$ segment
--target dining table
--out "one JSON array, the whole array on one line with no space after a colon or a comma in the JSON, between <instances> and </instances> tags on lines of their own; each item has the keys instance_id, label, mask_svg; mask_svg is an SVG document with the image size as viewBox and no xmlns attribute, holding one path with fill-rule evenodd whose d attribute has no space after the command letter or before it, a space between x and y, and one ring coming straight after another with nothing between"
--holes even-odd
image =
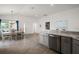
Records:
<instances>
[{"instance_id":1,"label":"dining table","mask_svg":"<svg viewBox=\"0 0 79 59\"><path fill-rule=\"evenodd\" d=\"M23 39L24 35L24 32L18 31L14 31L16 32L1 32L0 35L0 40L18 40Z\"/></svg>"}]
</instances>

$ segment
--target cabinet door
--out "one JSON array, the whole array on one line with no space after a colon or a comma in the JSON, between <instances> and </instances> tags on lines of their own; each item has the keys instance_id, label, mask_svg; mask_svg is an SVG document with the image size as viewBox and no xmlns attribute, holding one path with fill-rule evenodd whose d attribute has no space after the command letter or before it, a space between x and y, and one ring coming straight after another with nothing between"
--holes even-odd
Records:
<instances>
[{"instance_id":1,"label":"cabinet door","mask_svg":"<svg viewBox=\"0 0 79 59\"><path fill-rule=\"evenodd\" d=\"M71 53L75 54L79 54L79 45L75 45L77 44L73 45L73 52Z\"/></svg>"},{"instance_id":2,"label":"cabinet door","mask_svg":"<svg viewBox=\"0 0 79 59\"><path fill-rule=\"evenodd\" d=\"M56 40L57 38L57 51L60 52L61 46L61 41L60 36L57 36Z\"/></svg>"},{"instance_id":3,"label":"cabinet door","mask_svg":"<svg viewBox=\"0 0 79 59\"><path fill-rule=\"evenodd\" d=\"M70 54L72 52L72 48L71 50L72 46L72 39L69 37L61 37L61 53Z\"/></svg>"},{"instance_id":4,"label":"cabinet door","mask_svg":"<svg viewBox=\"0 0 79 59\"><path fill-rule=\"evenodd\" d=\"M74 54L79 54L79 40L75 39L73 39L73 41L72 52Z\"/></svg>"}]
</instances>

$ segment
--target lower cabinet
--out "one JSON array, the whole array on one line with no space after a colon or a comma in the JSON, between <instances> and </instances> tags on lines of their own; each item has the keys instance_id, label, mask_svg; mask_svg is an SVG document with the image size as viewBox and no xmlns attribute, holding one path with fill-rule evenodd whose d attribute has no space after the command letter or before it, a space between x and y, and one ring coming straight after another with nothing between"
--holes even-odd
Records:
<instances>
[{"instance_id":1,"label":"lower cabinet","mask_svg":"<svg viewBox=\"0 0 79 59\"><path fill-rule=\"evenodd\" d=\"M75 54L79 54L79 45L75 45L77 44L73 45L73 52L71 53Z\"/></svg>"},{"instance_id":2,"label":"lower cabinet","mask_svg":"<svg viewBox=\"0 0 79 59\"><path fill-rule=\"evenodd\" d=\"M53 35L49 35L49 48L54 50L63 54L79 54L79 40L77 39L71 38L73 37L62 36L51 34Z\"/></svg>"},{"instance_id":3,"label":"lower cabinet","mask_svg":"<svg viewBox=\"0 0 79 59\"><path fill-rule=\"evenodd\" d=\"M71 54L72 52L72 39L73 38L69 37L62 36L61 39L61 53L67 54Z\"/></svg>"},{"instance_id":4,"label":"lower cabinet","mask_svg":"<svg viewBox=\"0 0 79 59\"><path fill-rule=\"evenodd\" d=\"M73 39L72 51L73 54L79 54L79 40L75 39Z\"/></svg>"}]
</instances>

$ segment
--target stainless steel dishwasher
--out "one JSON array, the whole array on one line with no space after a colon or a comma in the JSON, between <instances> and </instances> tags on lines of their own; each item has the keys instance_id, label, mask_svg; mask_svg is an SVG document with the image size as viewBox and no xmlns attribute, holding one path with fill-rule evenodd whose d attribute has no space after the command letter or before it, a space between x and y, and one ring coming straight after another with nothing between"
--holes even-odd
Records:
<instances>
[{"instance_id":1,"label":"stainless steel dishwasher","mask_svg":"<svg viewBox=\"0 0 79 59\"><path fill-rule=\"evenodd\" d=\"M58 52L61 52L61 45L60 42L61 44L60 37L61 36L50 34L49 34L49 48Z\"/></svg>"}]
</instances>

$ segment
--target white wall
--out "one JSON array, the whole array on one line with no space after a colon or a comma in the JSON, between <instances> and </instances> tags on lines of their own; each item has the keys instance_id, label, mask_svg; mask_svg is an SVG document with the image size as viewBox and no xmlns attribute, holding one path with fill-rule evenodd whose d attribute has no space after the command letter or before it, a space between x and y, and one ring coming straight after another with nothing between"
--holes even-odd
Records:
<instances>
[{"instance_id":1,"label":"white wall","mask_svg":"<svg viewBox=\"0 0 79 59\"><path fill-rule=\"evenodd\" d=\"M27 16L24 20L25 26L25 30L26 34L33 33L35 32L35 29L34 24L36 23L34 18L27 18Z\"/></svg>"},{"instance_id":2,"label":"white wall","mask_svg":"<svg viewBox=\"0 0 79 59\"><path fill-rule=\"evenodd\" d=\"M39 25L38 28L38 33L46 31L47 32L50 30L46 30L45 27L45 22L53 22L51 21L52 17L50 16L46 16L48 17L44 17L41 19L39 19L38 24ZM41 28L40 26L41 24Z\"/></svg>"},{"instance_id":3,"label":"white wall","mask_svg":"<svg viewBox=\"0 0 79 59\"><path fill-rule=\"evenodd\" d=\"M79 31L79 8L77 8L75 9L69 10L58 13L53 15L53 23L56 24L54 23L58 20L67 20L68 22L68 28L65 30L74 31ZM51 24L51 29L53 29L52 26ZM55 27L54 25L54 29L57 29Z\"/></svg>"},{"instance_id":4,"label":"white wall","mask_svg":"<svg viewBox=\"0 0 79 59\"><path fill-rule=\"evenodd\" d=\"M49 16L42 18L41 19L39 23L40 24L43 26L38 28L42 30L38 31L39 32L46 31L45 28L45 22L50 21L50 30L56 30L57 29L56 26L56 22L60 20L68 21L66 22L68 23L67 26L66 30L71 31L79 31L79 8L74 9L60 12L59 13L53 14L50 16Z\"/></svg>"}]
</instances>

